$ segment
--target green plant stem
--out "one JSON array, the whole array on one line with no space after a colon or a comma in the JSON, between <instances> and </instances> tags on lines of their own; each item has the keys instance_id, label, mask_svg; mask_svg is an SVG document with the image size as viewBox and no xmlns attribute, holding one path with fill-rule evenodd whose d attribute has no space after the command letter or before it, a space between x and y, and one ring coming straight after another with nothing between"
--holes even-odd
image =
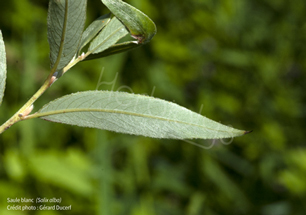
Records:
<instances>
[{"instance_id":1,"label":"green plant stem","mask_svg":"<svg viewBox=\"0 0 306 215\"><path fill-rule=\"evenodd\" d=\"M41 87L40 88L24 105L9 119L3 124L0 127L0 134L2 133L9 128L14 124L22 120L26 120L27 118L23 115L39 97L53 84L56 79L55 78L53 75L55 71L55 69L52 69L48 77ZM64 69L63 67L63 72L66 72L75 65L79 62L85 58L78 58L68 64Z\"/></svg>"},{"instance_id":2,"label":"green plant stem","mask_svg":"<svg viewBox=\"0 0 306 215\"><path fill-rule=\"evenodd\" d=\"M47 79L38 91L22 106L15 114L2 125L0 127L0 134L4 132L6 130L11 126L16 123L22 120L23 118L23 113L42 95L49 87L51 85L50 82L52 75L53 74L49 75Z\"/></svg>"}]
</instances>

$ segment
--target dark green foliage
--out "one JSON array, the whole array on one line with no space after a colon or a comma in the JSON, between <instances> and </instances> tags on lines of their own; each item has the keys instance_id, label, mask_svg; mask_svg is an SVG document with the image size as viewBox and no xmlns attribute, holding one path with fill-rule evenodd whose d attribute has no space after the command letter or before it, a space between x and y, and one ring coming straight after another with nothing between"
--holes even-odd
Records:
<instances>
[{"instance_id":1,"label":"dark green foliage","mask_svg":"<svg viewBox=\"0 0 306 215\"><path fill-rule=\"evenodd\" d=\"M183 215L246 214L279 215L304 214L306 195L305 107L306 33L305 16L306 6L304 0L289 1L277 0L228 1L194 0L186 1L132 0L127 2L144 12L156 23L158 32L151 42L130 52L82 63L67 73L37 102L35 111L47 102L65 94L86 90L111 90L118 90L150 95L175 102L192 110L226 124L230 123L235 127L255 130L252 134L234 139L229 146L217 141L212 149L205 150L181 141L152 139L51 123L43 121L27 121L19 123L0 136L0 212L6 212L6 198L62 197L64 205L72 205L72 210L66 214L128 214L137 215L166 214ZM0 2L0 25L6 45L8 65L7 89L0 113L0 121L5 121L7 116L13 114L38 88L48 74L49 68L46 18L48 2L39 0L23 1L12 0ZM88 14L87 25L101 15L109 12L98 0L88 2ZM212 141L201 141L204 146L212 145ZM100 83L99 77L104 66L104 71ZM114 81L114 86L105 83ZM58 210L52 214L61 214Z\"/></svg>"}]
</instances>

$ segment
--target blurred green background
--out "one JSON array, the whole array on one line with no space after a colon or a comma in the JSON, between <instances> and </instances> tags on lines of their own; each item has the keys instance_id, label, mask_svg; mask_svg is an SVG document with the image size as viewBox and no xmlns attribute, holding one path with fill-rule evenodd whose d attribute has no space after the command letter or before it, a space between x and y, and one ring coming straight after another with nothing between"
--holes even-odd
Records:
<instances>
[{"instance_id":1,"label":"blurred green background","mask_svg":"<svg viewBox=\"0 0 306 215\"><path fill-rule=\"evenodd\" d=\"M35 111L51 100L73 92L91 90L117 90L150 95L177 103L221 123L254 132L245 136L226 141L199 140L194 142L205 147L214 146L210 149L203 149L183 141L153 139L53 123L37 119L21 122L13 126L0 136L0 214L27 214L50 215L63 214L132 215L215 215L219 214L234 215L244 214L255 215L301 215L306 213L306 131L305 83L306 57L306 4L304 0L199 0L179 1L145 0L139 1L126 1L148 14L156 23L159 32L150 43L136 50L102 59L81 63L67 73L46 92L35 104ZM0 28L3 34L7 51L8 71L7 86L3 103L0 110L0 123L6 121L40 86L48 74L49 66L46 26L48 0L12 0L0 2ZM7 198L38 198L62 198L62 205L72 205L72 211L7 211ZM89 0L87 25L97 17L108 12L99 0ZM100 75L102 80L113 84L99 84Z\"/></svg>"}]
</instances>

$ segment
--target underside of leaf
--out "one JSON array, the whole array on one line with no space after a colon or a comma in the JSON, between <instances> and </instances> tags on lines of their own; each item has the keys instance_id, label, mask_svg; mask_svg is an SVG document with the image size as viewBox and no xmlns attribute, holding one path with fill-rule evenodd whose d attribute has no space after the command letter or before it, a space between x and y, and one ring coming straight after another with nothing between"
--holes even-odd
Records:
<instances>
[{"instance_id":1,"label":"underside of leaf","mask_svg":"<svg viewBox=\"0 0 306 215\"><path fill-rule=\"evenodd\" d=\"M104 51L113 45L116 44L118 40L119 40L128 34L128 32L123 24L115 17L114 17L91 43L89 47L89 52L95 54L99 53Z\"/></svg>"},{"instance_id":2,"label":"underside of leaf","mask_svg":"<svg viewBox=\"0 0 306 215\"><path fill-rule=\"evenodd\" d=\"M130 94L122 92L94 91L89 91L68 95L51 102L42 108L39 112L37 116L49 121L81 126L101 129L130 134L147 136L154 138L189 139L197 138L202 139L207 139L230 138L245 134L245 131L239 130L223 125L198 114L176 104L156 98L140 95Z\"/></svg>"},{"instance_id":3,"label":"underside of leaf","mask_svg":"<svg viewBox=\"0 0 306 215\"><path fill-rule=\"evenodd\" d=\"M50 54L51 68L58 70L60 70L68 64L76 53L79 47L80 42L85 22L86 16L86 10L87 0L50 0L49 6L48 17L48 39L50 47Z\"/></svg>"}]
</instances>

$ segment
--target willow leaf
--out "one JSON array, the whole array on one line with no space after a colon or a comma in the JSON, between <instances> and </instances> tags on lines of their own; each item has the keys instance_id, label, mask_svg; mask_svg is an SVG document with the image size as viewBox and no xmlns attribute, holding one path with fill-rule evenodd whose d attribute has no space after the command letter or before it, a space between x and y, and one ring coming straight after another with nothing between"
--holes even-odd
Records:
<instances>
[{"instance_id":1,"label":"willow leaf","mask_svg":"<svg viewBox=\"0 0 306 215\"><path fill-rule=\"evenodd\" d=\"M85 22L86 16L86 10L87 0L50 0L49 4L48 17L48 39L50 47L50 54L51 68L54 69L59 70L65 67L69 63L76 53L79 47L80 42Z\"/></svg>"},{"instance_id":2,"label":"willow leaf","mask_svg":"<svg viewBox=\"0 0 306 215\"><path fill-rule=\"evenodd\" d=\"M103 4L107 7L108 7L111 12L127 27L134 38L138 39L138 43L146 43L150 41L156 33L156 27L154 23L147 15L130 5L120 0L102 0Z\"/></svg>"},{"instance_id":3,"label":"willow leaf","mask_svg":"<svg viewBox=\"0 0 306 215\"><path fill-rule=\"evenodd\" d=\"M93 21L86 29L83 33L78 53L78 55L80 55L81 49L85 46L101 31L110 20L110 14L106 14Z\"/></svg>"},{"instance_id":4,"label":"willow leaf","mask_svg":"<svg viewBox=\"0 0 306 215\"><path fill-rule=\"evenodd\" d=\"M2 35L2 33L0 30L0 106L1 104L3 99L4 93L6 82L7 71L6 60L6 55L4 43Z\"/></svg>"},{"instance_id":5,"label":"willow leaf","mask_svg":"<svg viewBox=\"0 0 306 215\"><path fill-rule=\"evenodd\" d=\"M128 32L123 24L115 17L114 17L91 43L88 51L95 54L103 51L107 49L113 45L119 40L128 34Z\"/></svg>"},{"instance_id":6,"label":"willow leaf","mask_svg":"<svg viewBox=\"0 0 306 215\"><path fill-rule=\"evenodd\" d=\"M95 91L77 93L65 96L51 102L42 108L35 117L40 117L46 120L56 122L87 127L102 129L129 134L140 135L156 138L187 139L197 138L206 139L225 138L239 136L245 134L246 132L229 127L216 122L191 111L176 104L156 98L140 95L130 94L123 92Z\"/></svg>"}]
</instances>

